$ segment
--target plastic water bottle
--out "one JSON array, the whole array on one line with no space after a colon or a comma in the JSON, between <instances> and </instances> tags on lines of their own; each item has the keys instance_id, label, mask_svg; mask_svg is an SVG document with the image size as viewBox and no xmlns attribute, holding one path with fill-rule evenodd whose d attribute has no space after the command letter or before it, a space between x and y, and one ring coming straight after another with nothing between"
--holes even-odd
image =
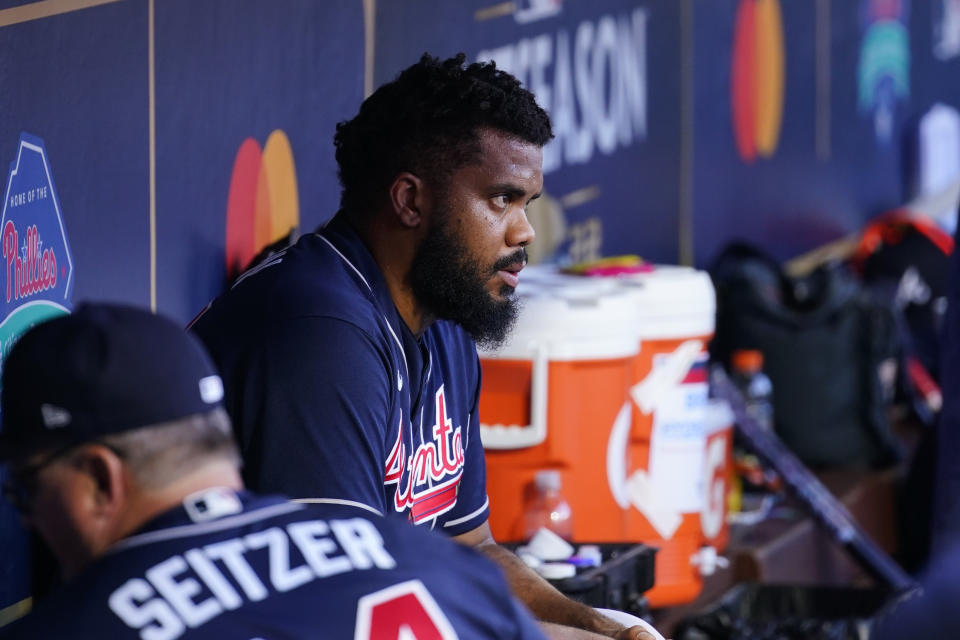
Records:
<instances>
[{"instance_id":1,"label":"plastic water bottle","mask_svg":"<svg viewBox=\"0 0 960 640\"><path fill-rule=\"evenodd\" d=\"M754 418L760 425L769 430L773 430L774 423L773 406L773 386L771 380L763 371L764 358L762 351L750 349L741 349L733 352L731 362L733 371L731 376L734 382L743 394L748 415Z\"/></svg>"},{"instance_id":2,"label":"plastic water bottle","mask_svg":"<svg viewBox=\"0 0 960 640\"><path fill-rule=\"evenodd\" d=\"M524 539L528 540L541 528L545 528L568 540L572 540L573 520L571 508L561 492L561 478L559 470L541 470L536 473L534 480L536 492L526 507L524 514Z\"/></svg>"}]
</instances>

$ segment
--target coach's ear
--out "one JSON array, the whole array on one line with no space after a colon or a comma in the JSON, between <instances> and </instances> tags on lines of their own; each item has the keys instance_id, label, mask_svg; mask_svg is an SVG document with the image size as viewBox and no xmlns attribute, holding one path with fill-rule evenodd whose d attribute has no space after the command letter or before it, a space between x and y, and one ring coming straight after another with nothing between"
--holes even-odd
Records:
<instances>
[{"instance_id":1,"label":"coach's ear","mask_svg":"<svg viewBox=\"0 0 960 640\"><path fill-rule=\"evenodd\" d=\"M394 179L390 186L389 195L392 211L402 226L412 229L417 228L422 222L426 195L424 182L421 178L409 172L401 172Z\"/></svg>"},{"instance_id":2,"label":"coach's ear","mask_svg":"<svg viewBox=\"0 0 960 640\"><path fill-rule=\"evenodd\" d=\"M127 491L124 464L118 455L110 448L100 444L90 444L82 448L77 457L77 465L89 478L88 506L93 517L111 519L122 509Z\"/></svg>"}]
</instances>

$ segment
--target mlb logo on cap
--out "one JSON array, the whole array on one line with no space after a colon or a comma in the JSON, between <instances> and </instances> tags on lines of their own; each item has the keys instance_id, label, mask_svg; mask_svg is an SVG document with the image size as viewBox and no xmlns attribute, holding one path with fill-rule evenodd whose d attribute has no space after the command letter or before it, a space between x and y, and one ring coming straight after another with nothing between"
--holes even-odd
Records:
<instances>
[{"instance_id":1,"label":"mlb logo on cap","mask_svg":"<svg viewBox=\"0 0 960 640\"><path fill-rule=\"evenodd\" d=\"M52 429L65 426L69 424L71 420L71 415L67 410L47 403L43 403L40 408L42 417L44 424L48 429Z\"/></svg>"},{"instance_id":2,"label":"mlb logo on cap","mask_svg":"<svg viewBox=\"0 0 960 640\"><path fill-rule=\"evenodd\" d=\"M224 392L222 380L218 375L212 375L204 378L200 379L199 384L200 396L206 402L211 404L219 402L223 398Z\"/></svg>"}]
</instances>

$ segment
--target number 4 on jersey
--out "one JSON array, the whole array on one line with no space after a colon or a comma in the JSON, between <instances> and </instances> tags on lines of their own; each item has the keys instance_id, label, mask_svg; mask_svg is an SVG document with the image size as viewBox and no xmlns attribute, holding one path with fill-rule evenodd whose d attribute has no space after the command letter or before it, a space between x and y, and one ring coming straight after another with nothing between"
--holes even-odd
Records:
<instances>
[{"instance_id":1,"label":"number 4 on jersey","mask_svg":"<svg viewBox=\"0 0 960 640\"><path fill-rule=\"evenodd\" d=\"M449 621L420 580L414 579L391 586L360 598L358 605L354 640L455 640L457 635Z\"/></svg>"}]
</instances>

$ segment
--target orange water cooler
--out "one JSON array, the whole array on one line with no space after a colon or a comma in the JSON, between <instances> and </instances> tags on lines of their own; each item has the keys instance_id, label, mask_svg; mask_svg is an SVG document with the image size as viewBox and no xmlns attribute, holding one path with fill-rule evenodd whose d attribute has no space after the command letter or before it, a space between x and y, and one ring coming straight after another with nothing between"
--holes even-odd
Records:
<instances>
[{"instance_id":1,"label":"orange water cooler","mask_svg":"<svg viewBox=\"0 0 960 640\"><path fill-rule=\"evenodd\" d=\"M640 347L633 316L636 308L632 295L614 282L557 275L543 269L529 268L524 271L518 291L524 305L508 342L495 352L480 352L483 377L480 405L481 432L487 458L487 487L491 508L490 523L496 540L522 540L524 506L532 491L534 474L540 469L555 469L561 472L563 492L573 511L574 540L615 541L631 539L627 513L616 503L607 485L607 438L617 423L630 424L629 392Z\"/></svg>"},{"instance_id":2,"label":"orange water cooler","mask_svg":"<svg viewBox=\"0 0 960 640\"><path fill-rule=\"evenodd\" d=\"M654 608L691 602L701 591L703 574L712 570L712 560L716 556L709 544L723 541L725 513L713 514L706 522L712 528L705 533L703 517L710 490L709 479L726 468L728 458L708 460L708 442L726 443L721 428L710 438L707 362L707 345L713 333L715 320L715 294L708 274L688 267L657 266L653 272L622 278L623 285L633 291L642 345L631 386L632 422L629 434L612 434L609 449L626 448L629 467L611 487L630 518L629 528L639 540L660 549L656 557L655 586L645 594ZM708 469L708 463L722 466L721 470ZM714 444L713 457L720 450ZM722 525L715 526L718 517Z\"/></svg>"},{"instance_id":3,"label":"orange water cooler","mask_svg":"<svg viewBox=\"0 0 960 640\"><path fill-rule=\"evenodd\" d=\"M654 607L691 602L701 590L704 545L724 542L726 513L704 512L712 481L725 463L730 430L709 428L706 370L706 345L714 329L715 297L707 274L683 267L659 267L651 273L623 278L582 278L558 275L544 269L530 269L518 290L525 304L509 342L495 352L480 353L483 372L480 413L487 464L492 529L497 540L520 540L523 510L537 469L558 468L563 476L563 491L573 511L575 541L641 542L658 547L655 587L646 594Z\"/></svg>"}]
</instances>

